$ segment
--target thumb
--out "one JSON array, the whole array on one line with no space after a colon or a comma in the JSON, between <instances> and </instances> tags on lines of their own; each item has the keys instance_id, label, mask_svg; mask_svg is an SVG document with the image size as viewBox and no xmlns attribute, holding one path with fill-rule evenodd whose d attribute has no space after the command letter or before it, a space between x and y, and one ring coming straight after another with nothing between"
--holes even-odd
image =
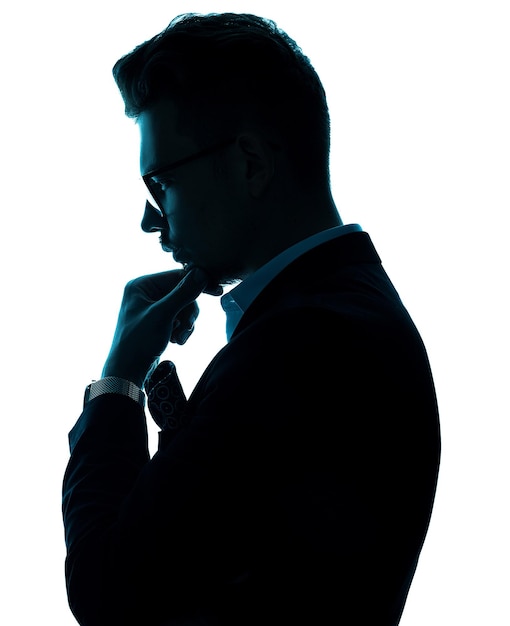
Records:
<instances>
[{"instance_id":1,"label":"thumb","mask_svg":"<svg viewBox=\"0 0 510 626\"><path fill-rule=\"evenodd\" d=\"M207 285L209 281L208 274L202 268L198 267L192 267L185 275L182 282L186 281L190 282L198 288L200 289L200 293L204 290Z\"/></svg>"},{"instance_id":2,"label":"thumb","mask_svg":"<svg viewBox=\"0 0 510 626\"><path fill-rule=\"evenodd\" d=\"M194 324L199 312L199 308L196 302L197 298L207 286L208 281L208 277L205 271L200 268L192 268L182 279L167 297L163 298L157 305L161 315L168 319L169 316L173 319L170 340L172 343L176 343L182 346L188 340L194 329Z\"/></svg>"},{"instance_id":3,"label":"thumb","mask_svg":"<svg viewBox=\"0 0 510 626\"><path fill-rule=\"evenodd\" d=\"M174 304L182 303L178 310L194 301L206 287L208 283L208 277L206 272L202 268L194 267L187 272L177 286L168 296L173 299Z\"/></svg>"},{"instance_id":4,"label":"thumb","mask_svg":"<svg viewBox=\"0 0 510 626\"><path fill-rule=\"evenodd\" d=\"M197 266L193 266L188 270L186 272L184 278L191 276L194 282L201 287L201 292L204 292L210 295L221 296L223 293L223 287L216 281L212 279L211 275L202 268Z\"/></svg>"},{"instance_id":5,"label":"thumb","mask_svg":"<svg viewBox=\"0 0 510 626\"><path fill-rule=\"evenodd\" d=\"M166 319L170 313L170 317L176 317L181 310L193 303L206 287L208 282L208 277L205 271L200 268L194 267L186 273L180 281L169 293L154 304L154 305Z\"/></svg>"}]
</instances>

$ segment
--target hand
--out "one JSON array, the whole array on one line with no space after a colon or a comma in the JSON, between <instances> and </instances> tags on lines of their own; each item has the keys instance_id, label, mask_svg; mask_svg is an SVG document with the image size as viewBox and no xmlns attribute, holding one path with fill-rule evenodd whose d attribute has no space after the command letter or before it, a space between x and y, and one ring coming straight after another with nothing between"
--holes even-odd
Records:
<instances>
[{"instance_id":1,"label":"hand","mask_svg":"<svg viewBox=\"0 0 510 626\"><path fill-rule=\"evenodd\" d=\"M176 270L145 276L132 280L126 285L115 332L111 348L103 370L103 376L117 376L131 381L141 388L148 375L157 364L161 355L170 341L183 345L192 333L199 310L195 300L203 290L220 296L221 290L211 290L207 288L208 276L202 269L194 267L187 272Z\"/></svg>"}]
</instances>

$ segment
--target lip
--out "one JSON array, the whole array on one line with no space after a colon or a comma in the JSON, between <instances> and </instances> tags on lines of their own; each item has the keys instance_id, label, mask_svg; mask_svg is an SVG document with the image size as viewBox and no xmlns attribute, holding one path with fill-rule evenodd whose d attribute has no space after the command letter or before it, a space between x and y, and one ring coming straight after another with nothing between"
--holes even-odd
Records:
<instances>
[{"instance_id":1,"label":"lip","mask_svg":"<svg viewBox=\"0 0 510 626\"><path fill-rule=\"evenodd\" d=\"M170 253L174 253L175 248L172 246L168 240L162 236L160 236L159 239L160 244L164 252Z\"/></svg>"},{"instance_id":2,"label":"lip","mask_svg":"<svg viewBox=\"0 0 510 626\"><path fill-rule=\"evenodd\" d=\"M187 258L183 253L182 248L173 246L170 242L162 236L160 236L160 243L162 248L164 252L172 253L175 262L181 264L186 269L190 264Z\"/></svg>"}]
</instances>

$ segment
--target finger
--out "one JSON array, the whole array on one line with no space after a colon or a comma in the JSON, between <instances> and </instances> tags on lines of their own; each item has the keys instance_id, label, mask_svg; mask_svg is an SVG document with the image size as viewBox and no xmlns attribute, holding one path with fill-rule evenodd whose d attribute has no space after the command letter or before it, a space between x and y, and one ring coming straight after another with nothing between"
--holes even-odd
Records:
<instances>
[{"instance_id":1,"label":"finger","mask_svg":"<svg viewBox=\"0 0 510 626\"><path fill-rule=\"evenodd\" d=\"M179 343L186 340L191 333L190 330L198 314L198 306L195 301L207 284L207 276L202 270L194 269L188 272L171 292L153 304L150 308L150 314L154 323L167 325L171 319L172 327L170 340Z\"/></svg>"},{"instance_id":2,"label":"finger","mask_svg":"<svg viewBox=\"0 0 510 626\"><path fill-rule=\"evenodd\" d=\"M182 328L188 328L193 326L199 314L199 308L197 303L194 301L188 305L187 305L180 310L176 316L176 320Z\"/></svg>"},{"instance_id":3,"label":"finger","mask_svg":"<svg viewBox=\"0 0 510 626\"><path fill-rule=\"evenodd\" d=\"M203 291L205 293L216 296L221 296L223 293L223 287L206 271L207 277L207 284ZM190 272L198 269L201 271L205 271L201 267L193 265L188 265L185 271Z\"/></svg>"},{"instance_id":4,"label":"finger","mask_svg":"<svg viewBox=\"0 0 510 626\"><path fill-rule=\"evenodd\" d=\"M184 274L184 270L174 270L148 275L140 276L128 282L125 288L124 297L125 301L144 301L150 304L157 302L172 291L180 281Z\"/></svg>"},{"instance_id":5,"label":"finger","mask_svg":"<svg viewBox=\"0 0 510 626\"><path fill-rule=\"evenodd\" d=\"M144 276L137 278L130 282L131 287L137 290L145 295L147 300L151 302L156 302L176 288L180 281L185 277L196 271L203 272L202 268L192 266L184 270L173 270ZM223 293L223 287L217 283L208 276L206 286L201 290L205 293L215 296L221 296Z\"/></svg>"},{"instance_id":6,"label":"finger","mask_svg":"<svg viewBox=\"0 0 510 626\"><path fill-rule=\"evenodd\" d=\"M173 291L178 285L185 275L184 270L173 270L145 276L135 280L138 281L137 287L146 297L150 302L157 302Z\"/></svg>"},{"instance_id":7,"label":"finger","mask_svg":"<svg viewBox=\"0 0 510 626\"><path fill-rule=\"evenodd\" d=\"M163 307L169 307L175 312L174 315L188 305L195 301L200 294L206 288L208 280L207 274L201 268L194 268L183 276L180 281L168 295L161 299L159 303Z\"/></svg>"},{"instance_id":8,"label":"finger","mask_svg":"<svg viewBox=\"0 0 510 626\"><path fill-rule=\"evenodd\" d=\"M180 329L172 333L170 341L179 345L182 345L187 342L194 330L194 325L187 328Z\"/></svg>"},{"instance_id":9,"label":"finger","mask_svg":"<svg viewBox=\"0 0 510 626\"><path fill-rule=\"evenodd\" d=\"M184 307L176 316L173 323L171 336L170 340L171 342L180 344L185 343L193 331L194 329L194 325L199 313L199 307L195 301Z\"/></svg>"}]
</instances>

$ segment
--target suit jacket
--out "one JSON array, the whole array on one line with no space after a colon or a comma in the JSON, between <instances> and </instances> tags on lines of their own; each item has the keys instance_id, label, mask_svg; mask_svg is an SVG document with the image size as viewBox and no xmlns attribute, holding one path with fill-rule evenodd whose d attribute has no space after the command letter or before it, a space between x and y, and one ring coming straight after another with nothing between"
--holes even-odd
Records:
<instances>
[{"instance_id":1,"label":"suit jacket","mask_svg":"<svg viewBox=\"0 0 510 626\"><path fill-rule=\"evenodd\" d=\"M63 510L67 544L66 575L70 607L81 625L115 624L236 626L314 624L394 626L399 622L429 524L438 475L440 444L437 404L427 355L419 334L386 273L367 233L359 232L330 241L297 258L262 291L244 315L229 343L214 357L176 419L161 432L159 451L150 460L143 409L133 400L113 393L90 400L70 435L71 456L64 480Z\"/></svg>"}]
</instances>

